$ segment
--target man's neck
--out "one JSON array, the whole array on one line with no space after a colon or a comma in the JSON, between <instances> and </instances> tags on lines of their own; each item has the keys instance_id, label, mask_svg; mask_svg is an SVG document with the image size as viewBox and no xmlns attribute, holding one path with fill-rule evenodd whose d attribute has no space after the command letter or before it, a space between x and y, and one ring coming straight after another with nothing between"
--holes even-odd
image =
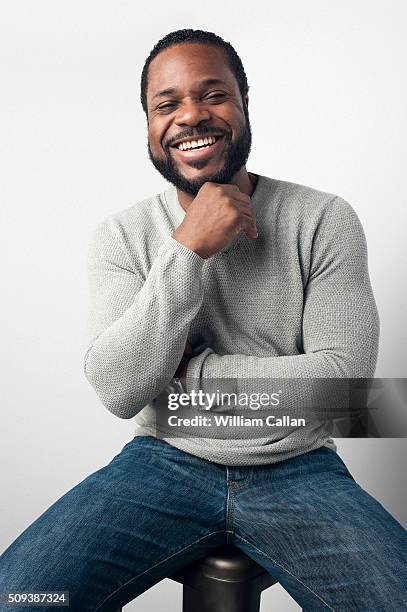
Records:
<instances>
[{"instance_id":1,"label":"man's neck","mask_svg":"<svg viewBox=\"0 0 407 612\"><path fill-rule=\"evenodd\" d=\"M256 187L258 176L247 172L245 167L242 167L234 176L230 182L230 184L234 184L237 185L241 192L251 196L254 191ZM194 199L194 197L181 190L177 188L177 194L179 202L183 209L186 211Z\"/></svg>"}]
</instances>

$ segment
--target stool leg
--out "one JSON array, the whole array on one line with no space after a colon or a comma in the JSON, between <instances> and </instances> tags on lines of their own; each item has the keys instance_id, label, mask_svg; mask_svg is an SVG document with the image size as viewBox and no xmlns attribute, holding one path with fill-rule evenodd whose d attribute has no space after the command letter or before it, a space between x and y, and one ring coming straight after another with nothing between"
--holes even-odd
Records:
<instances>
[{"instance_id":1,"label":"stool leg","mask_svg":"<svg viewBox=\"0 0 407 612\"><path fill-rule=\"evenodd\" d=\"M183 612L259 612L260 608L260 603L261 591L253 586L249 583L231 582L216 580L206 580L204 585L198 590L192 588L186 585L183 588Z\"/></svg>"},{"instance_id":2,"label":"stool leg","mask_svg":"<svg viewBox=\"0 0 407 612\"><path fill-rule=\"evenodd\" d=\"M206 609L202 607L202 597L200 592L186 585L183 585L182 611L183 612L206 612Z\"/></svg>"}]
</instances>

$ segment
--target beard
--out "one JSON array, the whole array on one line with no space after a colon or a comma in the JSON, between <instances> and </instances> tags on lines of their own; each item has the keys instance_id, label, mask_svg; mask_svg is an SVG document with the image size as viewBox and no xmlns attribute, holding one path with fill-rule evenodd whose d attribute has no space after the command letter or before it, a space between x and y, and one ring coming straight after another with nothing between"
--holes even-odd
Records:
<instances>
[{"instance_id":1,"label":"beard","mask_svg":"<svg viewBox=\"0 0 407 612\"><path fill-rule=\"evenodd\" d=\"M195 197L204 183L209 181L220 184L225 184L230 183L233 177L246 163L251 149L252 139L251 129L247 107L244 104L245 126L243 131L238 137L236 142L232 143L231 136L229 132L222 131L225 139L224 150L220 164L219 170L214 172L205 174L192 180L187 178L181 174L167 146L165 158L153 156L148 140L148 151L149 157L154 166L163 177L177 188L186 193ZM203 168L207 164L207 160L197 160L189 162L189 166L199 169ZM212 133L210 127L202 125L200 131L199 137L205 137L205 135ZM221 132L221 130L216 129L216 132ZM194 135L194 140L198 137Z\"/></svg>"}]
</instances>

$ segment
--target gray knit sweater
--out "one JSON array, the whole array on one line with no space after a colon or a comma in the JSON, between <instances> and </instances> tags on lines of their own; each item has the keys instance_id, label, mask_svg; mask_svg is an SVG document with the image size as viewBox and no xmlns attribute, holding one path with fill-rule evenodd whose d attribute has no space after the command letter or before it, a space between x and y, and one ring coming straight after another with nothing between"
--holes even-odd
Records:
<instances>
[{"instance_id":1,"label":"gray knit sweater","mask_svg":"<svg viewBox=\"0 0 407 612\"><path fill-rule=\"evenodd\" d=\"M325 427L294 427L253 437L236 427L219 439L182 435L182 429L172 438L156 428L157 399L167 392L188 340L193 347L204 347L188 364L186 390L213 388L213 379L227 379L237 393L245 391L249 379L310 379L329 378L368 378L374 375L378 351L379 319L369 277L366 240L361 223L354 209L341 197L305 186L260 175L251 200L255 208L259 237L251 241L243 231L222 251L205 260L170 236L185 215L173 187L113 214L101 221L92 236L88 258L90 305L84 369L86 377L107 409L123 420L135 417L136 435L156 435L180 449L205 459L226 465L250 465L271 463L307 452L325 445L336 450L336 446ZM294 385L289 401L294 405L307 404L303 389L296 394Z\"/></svg>"}]
</instances>

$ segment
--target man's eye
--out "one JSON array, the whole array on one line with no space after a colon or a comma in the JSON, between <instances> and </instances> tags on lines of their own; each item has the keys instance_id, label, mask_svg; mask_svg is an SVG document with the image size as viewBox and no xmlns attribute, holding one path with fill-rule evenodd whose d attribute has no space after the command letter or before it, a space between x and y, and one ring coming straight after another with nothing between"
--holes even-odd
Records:
<instances>
[{"instance_id":1,"label":"man's eye","mask_svg":"<svg viewBox=\"0 0 407 612\"><path fill-rule=\"evenodd\" d=\"M159 107L158 106L158 110L164 110L168 108L170 108L174 106L174 103L167 103L169 104L165 104Z\"/></svg>"},{"instance_id":2,"label":"man's eye","mask_svg":"<svg viewBox=\"0 0 407 612\"><path fill-rule=\"evenodd\" d=\"M216 92L218 93L213 93L206 96L206 99L213 100L221 98L222 98L227 94L220 92ZM158 107L159 112L160 111L165 110L163 111L168 110L172 108L177 104L174 103L167 103Z\"/></svg>"},{"instance_id":3,"label":"man's eye","mask_svg":"<svg viewBox=\"0 0 407 612\"><path fill-rule=\"evenodd\" d=\"M217 92L219 93L211 94L207 97L210 99L213 99L223 97L225 96L225 94L221 92Z\"/></svg>"}]
</instances>

